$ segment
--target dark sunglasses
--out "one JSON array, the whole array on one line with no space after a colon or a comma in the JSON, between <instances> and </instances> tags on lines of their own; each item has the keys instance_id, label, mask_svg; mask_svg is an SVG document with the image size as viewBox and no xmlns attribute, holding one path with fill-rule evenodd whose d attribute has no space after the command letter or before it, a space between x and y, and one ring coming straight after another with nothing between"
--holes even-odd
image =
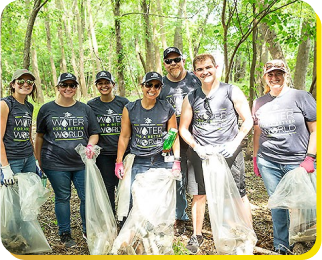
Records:
<instances>
[{"instance_id":1,"label":"dark sunglasses","mask_svg":"<svg viewBox=\"0 0 322 260\"><path fill-rule=\"evenodd\" d=\"M60 82L59 87L64 88L68 88L69 87L73 89L76 89L77 88L77 84L73 83L61 83Z\"/></svg>"},{"instance_id":2,"label":"dark sunglasses","mask_svg":"<svg viewBox=\"0 0 322 260\"><path fill-rule=\"evenodd\" d=\"M162 84L158 83L158 84L147 83L143 84L146 86L144 87L151 89L153 87L158 90L159 89L162 87Z\"/></svg>"},{"instance_id":3,"label":"dark sunglasses","mask_svg":"<svg viewBox=\"0 0 322 260\"><path fill-rule=\"evenodd\" d=\"M172 63L173 60L175 63L179 63L182 59L182 57L176 57L178 58L170 59L164 59L164 62L169 65Z\"/></svg>"},{"instance_id":4,"label":"dark sunglasses","mask_svg":"<svg viewBox=\"0 0 322 260\"><path fill-rule=\"evenodd\" d=\"M209 102L209 100L207 97L204 101L204 107L206 110L206 114L208 117L209 120L213 115Z\"/></svg>"},{"instance_id":5,"label":"dark sunglasses","mask_svg":"<svg viewBox=\"0 0 322 260\"><path fill-rule=\"evenodd\" d=\"M266 63L265 66L266 70L273 68L273 67L278 69L281 68L285 68L284 64L282 63L276 62L278 63Z\"/></svg>"},{"instance_id":6,"label":"dark sunglasses","mask_svg":"<svg viewBox=\"0 0 322 260\"><path fill-rule=\"evenodd\" d=\"M24 85L24 83L26 83L31 86L32 85L33 85L35 81L33 80L29 80L19 79L21 80L16 80L17 84L20 85Z\"/></svg>"}]
</instances>

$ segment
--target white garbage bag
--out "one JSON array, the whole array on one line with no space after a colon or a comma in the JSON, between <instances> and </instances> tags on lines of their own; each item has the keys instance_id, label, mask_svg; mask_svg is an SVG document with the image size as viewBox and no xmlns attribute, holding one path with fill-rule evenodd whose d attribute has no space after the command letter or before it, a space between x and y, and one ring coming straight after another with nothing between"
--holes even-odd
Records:
<instances>
[{"instance_id":1,"label":"white garbage bag","mask_svg":"<svg viewBox=\"0 0 322 260\"><path fill-rule=\"evenodd\" d=\"M230 170L223 156L219 154L215 153L209 156L202 164L207 197L209 214L216 250L218 254L245 255L252 255L257 239L250 220L247 215L246 209L240 195Z\"/></svg>"},{"instance_id":2,"label":"white garbage bag","mask_svg":"<svg viewBox=\"0 0 322 260\"><path fill-rule=\"evenodd\" d=\"M174 237L173 225L175 221L176 193L176 180L180 178L181 174L175 177L170 170L161 168L159 169L151 169L146 172L141 174L137 174L132 186L133 206L127 219L124 225L114 243L112 253L120 255L173 255L172 245Z\"/></svg>"},{"instance_id":3,"label":"white garbage bag","mask_svg":"<svg viewBox=\"0 0 322 260\"><path fill-rule=\"evenodd\" d=\"M95 154L92 159L87 159L85 152L87 148L80 144L74 149L80 154L82 159L85 164L85 202L87 243L91 255L106 255L110 253L114 240L117 235L117 228L114 215L106 189L102 176L95 162L100 150L100 149L96 144L94 147Z\"/></svg>"}]
</instances>

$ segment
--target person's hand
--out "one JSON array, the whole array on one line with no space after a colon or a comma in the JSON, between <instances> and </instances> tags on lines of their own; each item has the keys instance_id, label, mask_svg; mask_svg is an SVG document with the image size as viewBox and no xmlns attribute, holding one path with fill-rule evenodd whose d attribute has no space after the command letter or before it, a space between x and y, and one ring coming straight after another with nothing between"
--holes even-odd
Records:
<instances>
[{"instance_id":1,"label":"person's hand","mask_svg":"<svg viewBox=\"0 0 322 260\"><path fill-rule=\"evenodd\" d=\"M119 179L123 179L124 173L124 169L123 162L119 162L121 163L115 163L115 174Z\"/></svg>"},{"instance_id":2,"label":"person's hand","mask_svg":"<svg viewBox=\"0 0 322 260\"><path fill-rule=\"evenodd\" d=\"M214 147L210 145L201 146L198 144L196 144L196 145L193 149L198 155L201 159L207 159L209 156L210 155L214 154L216 151Z\"/></svg>"},{"instance_id":3,"label":"person's hand","mask_svg":"<svg viewBox=\"0 0 322 260\"><path fill-rule=\"evenodd\" d=\"M234 153L237 149L239 144L235 142L231 141L233 142L228 142L224 144L221 145L219 149L219 153L223 155L226 158L232 157Z\"/></svg>"},{"instance_id":4,"label":"person's hand","mask_svg":"<svg viewBox=\"0 0 322 260\"><path fill-rule=\"evenodd\" d=\"M175 176L176 174L181 172L181 162L177 160L174 160L174 162L172 168L172 172Z\"/></svg>"},{"instance_id":5,"label":"person's hand","mask_svg":"<svg viewBox=\"0 0 322 260\"><path fill-rule=\"evenodd\" d=\"M257 163L257 157L253 157L253 169L256 176L261 177L261 175L259 171L259 169Z\"/></svg>"},{"instance_id":6,"label":"person's hand","mask_svg":"<svg viewBox=\"0 0 322 260\"><path fill-rule=\"evenodd\" d=\"M37 160L35 161L36 165L36 174L40 177L42 177L43 173L39 164L39 161Z\"/></svg>"},{"instance_id":7,"label":"person's hand","mask_svg":"<svg viewBox=\"0 0 322 260\"><path fill-rule=\"evenodd\" d=\"M92 159L92 158L94 154L94 147L90 144L89 143L86 147L86 149L85 153L88 159Z\"/></svg>"},{"instance_id":8,"label":"person's hand","mask_svg":"<svg viewBox=\"0 0 322 260\"><path fill-rule=\"evenodd\" d=\"M14 174L10 166L10 164L7 165L2 167L1 166L1 170L3 174L3 182L5 186L9 185L13 185L15 182L13 176Z\"/></svg>"},{"instance_id":9,"label":"person's hand","mask_svg":"<svg viewBox=\"0 0 322 260\"><path fill-rule=\"evenodd\" d=\"M314 166L314 161L315 159L309 156L306 156L304 160L300 165L300 167L302 167L309 173L313 173L315 171Z\"/></svg>"}]
</instances>

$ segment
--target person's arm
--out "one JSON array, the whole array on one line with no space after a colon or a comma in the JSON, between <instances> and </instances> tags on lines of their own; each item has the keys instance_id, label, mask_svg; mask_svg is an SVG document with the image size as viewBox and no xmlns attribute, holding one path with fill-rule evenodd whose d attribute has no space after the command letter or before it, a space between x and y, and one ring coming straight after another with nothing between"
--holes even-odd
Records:
<instances>
[{"instance_id":1,"label":"person's arm","mask_svg":"<svg viewBox=\"0 0 322 260\"><path fill-rule=\"evenodd\" d=\"M248 102L244 94L238 87L234 86L232 92L232 100L234 104L234 107L243 122L236 137L234 138L233 142L235 142L238 146L242 141L251 129L253 126L253 120L249 106Z\"/></svg>"},{"instance_id":2,"label":"person's arm","mask_svg":"<svg viewBox=\"0 0 322 260\"><path fill-rule=\"evenodd\" d=\"M194 149L195 148L197 144L194 138L190 132L189 129L189 127L191 123L193 115L192 107L191 106L188 99L188 96L186 96L184 100L182 105L182 109L180 119L179 132L184 141L191 147Z\"/></svg>"},{"instance_id":3,"label":"person's arm","mask_svg":"<svg viewBox=\"0 0 322 260\"><path fill-rule=\"evenodd\" d=\"M99 140L99 134L94 134L90 136L88 141L88 145L92 145L93 146L97 144Z\"/></svg>"},{"instance_id":4,"label":"person's arm","mask_svg":"<svg viewBox=\"0 0 322 260\"><path fill-rule=\"evenodd\" d=\"M316 155L316 145L317 141L316 138L316 134L317 128L316 121L312 121L314 122L307 122L308 130L309 128L310 136L308 146L307 153L310 154Z\"/></svg>"},{"instance_id":5,"label":"person's arm","mask_svg":"<svg viewBox=\"0 0 322 260\"><path fill-rule=\"evenodd\" d=\"M118 142L117 156L116 163L120 163L123 161L123 157L126 150L128 146L131 136L131 124L128 111L126 107L124 107L122 115L121 124L121 130Z\"/></svg>"},{"instance_id":6,"label":"person's arm","mask_svg":"<svg viewBox=\"0 0 322 260\"><path fill-rule=\"evenodd\" d=\"M253 157L257 157L257 155L259 147L259 139L261 134L261 130L259 126L258 125L254 125L253 143Z\"/></svg>"},{"instance_id":7,"label":"person's arm","mask_svg":"<svg viewBox=\"0 0 322 260\"><path fill-rule=\"evenodd\" d=\"M7 123L9 112L9 108L5 101L0 101L1 117L1 124L0 128L1 134L0 132L1 138L1 164L2 166L6 166L9 164L6 153L5 146L3 140L5 134Z\"/></svg>"},{"instance_id":8,"label":"person's arm","mask_svg":"<svg viewBox=\"0 0 322 260\"><path fill-rule=\"evenodd\" d=\"M41 163L41 151L43 143L43 138L44 134L42 133L36 133L35 142L35 153L36 161L37 159L40 167L41 168L42 168Z\"/></svg>"}]
</instances>

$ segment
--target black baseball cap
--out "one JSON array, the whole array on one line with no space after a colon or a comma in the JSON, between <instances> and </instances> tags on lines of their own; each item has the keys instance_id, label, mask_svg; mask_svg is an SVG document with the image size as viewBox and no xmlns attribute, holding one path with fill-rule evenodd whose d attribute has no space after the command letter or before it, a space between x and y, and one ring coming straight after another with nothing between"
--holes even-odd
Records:
<instances>
[{"instance_id":1,"label":"black baseball cap","mask_svg":"<svg viewBox=\"0 0 322 260\"><path fill-rule=\"evenodd\" d=\"M70 80L72 80L76 82L76 84L79 84L77 80L75 75L71 73L62 73L58 78L58 84L65 81Z\"/></svg>"},{"instance_id":2,"label":"black baseball cap","mask_svg":"<svg viewBox=\"0 0 322 260\"><path fill-rule=\"evenodd\" d=\"M163 55L164 60L167 56L169 54L173 52L178 54L182 56L182 54L180 50L176 47L168 47L168 48L164 50Z\"/></svg>"},{"instance_id":3,"label":"black baseball cap","mask_svg":"<svg viewBox=\"0 0 322 260\"><path fill-rule=\"evenodd\" d=\"M105 79L111 81L114 85L115 83L114 79L110 72L106 71L101 71L97 73L95 82L96 84L98 80L101 79Z\"/></svg>"},{"instance_id":4,"label":"black baseball cap","mask_svg":"<svg viewBox=\"0 0 322 260\"><path fill-rule=\"evenodd\" d=\"M144 77L141 84L144 84L153 80L157 80L161 82L162 86L163 84L163 79L161 75L157 72L148 72Z\"/></svg>"}]
</instances>

